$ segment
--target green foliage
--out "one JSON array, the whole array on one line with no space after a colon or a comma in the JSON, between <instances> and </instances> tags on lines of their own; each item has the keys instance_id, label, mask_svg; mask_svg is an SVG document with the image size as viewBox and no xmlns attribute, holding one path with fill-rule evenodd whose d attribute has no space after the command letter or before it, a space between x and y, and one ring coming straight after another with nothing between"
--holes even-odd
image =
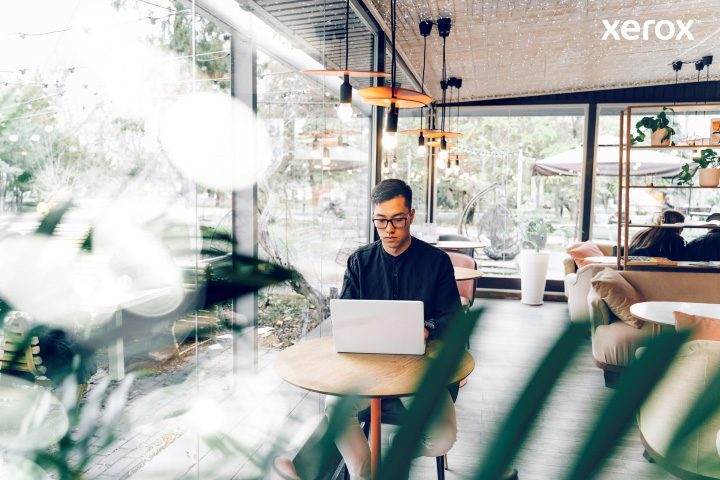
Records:
<instances>
[{"instance_id":1,"label":"green foliage","mask_svg":"<svg viewBox=\"0 0 720 480\"><path fill-rule=\"evenodd\" d=\"M704 168L720 168L720 156L714 149L703 149L699 157L693 158L692 164L688 163L683 165L680 173L672 178L680 185L693 185L693 179L698 170Z\"/></svg>"},{"instance_id":2,"label":"green foliage","mask_svg":"<svg viewBox=\"0 0 720 480\"><path fill-rule=\"evenodd\" d=\"M511 463L516 453L522 445L529 434L536 419L551 392L553 387L576 353L588 329L587 323L570 323L537 368L498 430L496 440L488 450L474 478L481 479L496 479L501 478L501 474Z\"/></svg>"},{"instance_id":3,"label":"green foliage","mask_svg":"<svg viewBox=\"0 0 720 480\"><path fill-rule=\"evenodd\" d=\"M396 479L407 478L411 461L419 447L420 440L438 412L438 405L442 395L446 394L448 381L457 370L465 351L465 346L483 311L482 309L473 309L466 315L462 312L450 323L447 331L442 340L443 344L441 349L437 356L430 364L422 378L417 393L408 409L407 418L413 420L403 422L395 438L391 449L381 464L378 479Z\"/></svg>"},{"instance_id":4,"label":"green foliage","mask_svg":"<svg viewBox=\"0 0 720 480\"><path fill-rule=\"evenodd\" d=\"M646 135L640 128L648 129L654 132L661 129L666 129L666 132L660 141L664 142L677 132L670 126L670 121L667 117L666 111L674 112L673 108L663 107L662 111L655 116L645 116L636 123L637 136L631 138L632 144L644 142Z\"/></svg>"},{"instance_id":5,"label":"green foliage","mask_svg":"<svg viewBox=\"0 0 720 480\"><path fill-rule=\"evenodd\" d=\"M555 228L553 224L543 218L537 218L529 221L523 233L524 235L524 242L538 252L545 247L547 241L548 235L555 232Z\"/></svg>"}]
</instances>

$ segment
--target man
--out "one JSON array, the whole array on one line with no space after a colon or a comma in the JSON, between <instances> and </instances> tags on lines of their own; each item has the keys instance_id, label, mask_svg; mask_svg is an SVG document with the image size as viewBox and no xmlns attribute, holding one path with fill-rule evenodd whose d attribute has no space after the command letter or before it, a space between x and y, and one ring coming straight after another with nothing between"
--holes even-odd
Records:
<instances>
[{"instance_id":1,"label":"man","mask_svg":"<svg viewBox=\"0 0 720 480\"><path fill-rule=\"evenodd\" d=\"M425 326L425 339L433 339L440 337L447 324L462 308L450 258L446 253L410 235L410 226L413 222L415 212L412 206L412 190L402 180L390 179L381 182L372 190L371 199L373 205L372 218L380 240L358 249L348 260L341 297L347 299L420 300L424 303ZM338 447L345 460L351 479L370 479L370 453L368 443L358 423L357 412L369 407L369 399L358 399L347 418L344 433L337 441ZM455 442L457 431L455 411L451 397L448 392L439 403L437 420L433 423L422 440L420 455L436 457L447 453ZM338 397L328 396L326 400L326 413L338 402ZM408 406L410 398L402 398L403 405Z\"/></svg>"},{"instance_id":2,"label":"man","mask_svg":"<svg viewBox=\"0 0 720 480\"><path fill-rule=\"evenodd\" d=\"M683 259L694 261L716 261L720 260L720 228L713 228L703 235L689 242L685 248ZM707 217L706 221L720 221L720 213L713 213Z\"/></svg>"}]
</instances>

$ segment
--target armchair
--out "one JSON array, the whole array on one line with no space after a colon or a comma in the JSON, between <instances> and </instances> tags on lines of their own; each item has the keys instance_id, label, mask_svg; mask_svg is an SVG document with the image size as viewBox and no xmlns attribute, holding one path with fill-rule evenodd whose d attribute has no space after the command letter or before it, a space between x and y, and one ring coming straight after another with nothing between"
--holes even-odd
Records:
<instances>
[{"instance_id":1,"label":"armchair","mask_svg":"<svg viewBox=\"0 0 720 480\"><path fill-rule=\"evenodd\" d=\"M591 286L587 298L590 320L592 352L596 365L604 371L606 386L611 386L617 376L634 358L635 352L652 334L652 325L646 322L641 329L634 328L621 321L615 316L601 297ZM619 272L637 291L645 301L679 301L716 303L720 292L720 275L712 273L700 273L673 271L647 270L631 270Z\"/></svg>"},{"instance_id":2,"label":"armchair","mask_svg":"<svg viewBox=\"0 0 720 480\"><path fill-rule=\"evenodd\" d=\"M567 253L562 259L565 271L564 286L568 304L569 315L571 322L576 323L586 322L589 316L587 298L590 288L590 281L598 272L605 268L615 268L611 265L599 265L591 264L578 268L573 258ZM609 256L613 254L614 244L604 243L598 244L598 246L604 255ZM566 253L582 244L578 242L567 247Z\"/></svg>"},{"instance_id":3,"label":"armchair","mask_svg":"<svg viewBox=\"0 0 720 480\"><path fill-rule=\"evenodd\" d=\"M697 395L705 390L714 374L720 366L720 342L708 340L695 340L685 343L670 368L637 413L637 419L642 442L647 456L660 463L673 474L681 478L720 478L720 460L716 444L718 431L720 427L720 410L706 419L701 426L680 445L680 452L667 459L669 444L675 432L693 404Z\"/></svg>"}]
</instances>

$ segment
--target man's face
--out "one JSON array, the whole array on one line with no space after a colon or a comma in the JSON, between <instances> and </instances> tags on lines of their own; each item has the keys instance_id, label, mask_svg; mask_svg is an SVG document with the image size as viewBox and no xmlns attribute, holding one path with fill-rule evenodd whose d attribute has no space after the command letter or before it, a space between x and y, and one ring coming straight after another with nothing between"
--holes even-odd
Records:
<instances>
[{"instance_id":1,"label":"man's face","mask_svg":"<svg viewBox=\"0 0 720 480\"><path fill-rule=\"evenodd\" d=\"M398 196L392 199L382 202L374 206L373 213L373 219L378 233L384 246L392 249L397 248L409 240L410 234L410 227L414 218L414 209L408 210L404 196ZM382 228L382 224L386 220L393 220L393 222L387 221L387 225Z\"/></svg>"}]
</instances>

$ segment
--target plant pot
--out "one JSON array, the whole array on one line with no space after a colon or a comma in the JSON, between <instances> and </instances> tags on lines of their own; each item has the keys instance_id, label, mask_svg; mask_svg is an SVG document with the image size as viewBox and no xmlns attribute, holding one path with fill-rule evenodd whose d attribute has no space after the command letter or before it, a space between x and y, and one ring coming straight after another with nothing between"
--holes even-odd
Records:
<instances>
[{"instance_id":1,"label":"plant pot","mask_svg":"<svg viewBox=\"0 0 720 480\"><path fill-rule=\"evenodd\" d=\"M651 146L655 147L656 146L669 146L671 142L672 135L668 137L664 142L662 139L665 135L667 130L666 128L662 128L652 132L651 137Z\"/></svg>"},{"instance_id":2,"label":"plant pot","mask_svg":"<svg viewBox=\"0 0 720 480\"><path fill-rule=\"evenodd\" d=\"M534 250L521 250L519 258L519 262L521 281L521 303L529 305L542 305L545 288L549 256L549 252L538 252Z\"/></svg>"},{"instance_id":3,"label":"plant pot","mask_svg":"<svg viewBox=\"0 0 720 480\"><path fill-rule=\"evenodd\" d=\"M699 185L702 187L717 187L720 183L720 168L700 168L699 171Z\"/></svg>"}]
</instances>

